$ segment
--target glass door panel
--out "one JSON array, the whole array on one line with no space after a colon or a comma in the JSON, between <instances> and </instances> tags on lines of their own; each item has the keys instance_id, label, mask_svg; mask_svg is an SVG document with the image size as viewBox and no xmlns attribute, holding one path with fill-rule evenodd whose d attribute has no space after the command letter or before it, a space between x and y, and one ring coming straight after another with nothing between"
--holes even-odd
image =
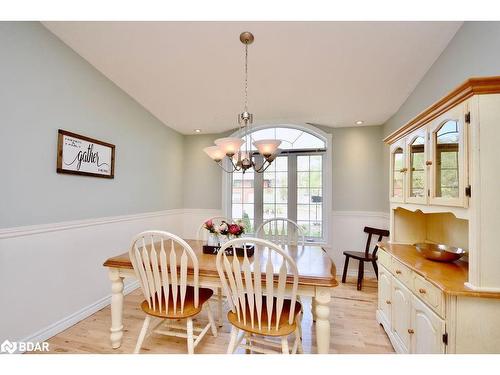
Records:
<instances>
[{"instance_id":1,"label":"glass door panel","mask_svg":"<svg viewBox=\"0 0 500 375\"><path fill-rule=\"evenodd\" d=\"M448 120L433 134L435 147L434 151L435 159L435 176L434 187L435 197L450 198L459 198L459 184L460 180L459 171L459 153L461 152L459 142L460 137L458 120Z\"/></svg>"},{"instance_id":2,"label":"glass door panel","mask_svg":"<svg viewBox=\"0 0 500 375\"><path fill-rule=\"evenodd\" d=\"M391 201L404 201L404 180L405 166L404 151L402 147L397 147L391 154Z\"/></svg>"},{"instance_id":3,"label":"glass door panel","mask_svg":"<svg viewBox=\"0 0 500 375\"><path fill-rule=\"evenodd\" d=\"M409 196L412 198L420 198L425 197L425 181L426 177L425 158L425 138L419 135L409 146L410 159L409 180Z\"/></svg>"}]
</instances>

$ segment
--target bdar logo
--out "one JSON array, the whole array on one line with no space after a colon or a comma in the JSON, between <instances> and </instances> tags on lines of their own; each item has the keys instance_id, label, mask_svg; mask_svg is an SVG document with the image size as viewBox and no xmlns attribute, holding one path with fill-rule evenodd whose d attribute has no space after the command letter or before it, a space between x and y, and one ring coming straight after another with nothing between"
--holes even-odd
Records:
<instances>
[{"instance_id":1,"label":"bdar logo","mask_svg":"<svg viewBox=\"0 0 500 375\"><path fill-rule=\"evenodd\" d=\"M14 342L10 342L9 340L5 340L1 345L0 347L0 351L4 353L8 353L11 354L15 352L17 347L17 344Z\"/></svg>"}]
</instances>

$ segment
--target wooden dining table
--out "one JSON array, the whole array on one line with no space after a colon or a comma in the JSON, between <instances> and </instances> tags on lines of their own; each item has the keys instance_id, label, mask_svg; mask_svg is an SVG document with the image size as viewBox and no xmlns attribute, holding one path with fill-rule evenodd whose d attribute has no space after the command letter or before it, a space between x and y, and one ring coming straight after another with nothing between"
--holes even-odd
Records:
<instances>
[{"instance_id":1,"label":"wooden dining table","mask_svg":"<svg viewBox=\"0 0 500 375\"><path fill-rule=\"evenodd\" d=\"M296 262L298 270L298 295L312 297L312 315L315 322L317 346L318 353L325 354L329 352L330 342L330 305L332 289L338 285L336 278L336 269L335 265L322 247L313 245L296 246L292 245L282 246ZM123 321L124 277L136 278L128 252L109 258L104 262L104 266L108 268L112 291L111 304L111 321L110 336L112 348L119 348L123 335ZM212 254L204 254L202 250L204 242L197 240L186 240L196 254L199 262L199 286L215 289L220 292L222 285L216 267L216 256ZM222 312L219 308L218 314L220 322L222 318ZM292 280L291 275L287 282Z\"/></svg>"}]
</instances>

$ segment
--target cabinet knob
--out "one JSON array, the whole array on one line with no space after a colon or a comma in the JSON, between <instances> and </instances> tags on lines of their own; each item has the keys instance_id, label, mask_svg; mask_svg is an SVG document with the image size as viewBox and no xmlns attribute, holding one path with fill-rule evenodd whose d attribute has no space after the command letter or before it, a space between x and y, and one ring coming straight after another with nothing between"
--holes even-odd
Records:
<instances>
[{"instance_id":1,"label":"cabinet knob","mask_svg":"<svg viewBox=\"0 0 500 375\"><path fill-rule=\"evenodd\" d=\"M418 293L425 294L426 292L426 290L422 288L421 287L418 291L420 292Z\"/></svg>"},{"instance_id":2,"label":"cabinet knob","mask_svg":"<svg viewBox=\"0 0 500 375\"><path fill-rule=\"evenodd\" d=\"M410 334L414 334L414 330L410 328L408 330L409 335Z\"/></svg>"},{"instance_id":3,"label":"cabinet knob","mask_svg":"<svg viewBox=\"0 0 500 375\"><path fill-rule=\"evenodd\" d=\"M428 160L424 163L428 166L432 165L432 161L430 160Z\"/></svg>"},{"instance_id":4,"label":"cabinet knob","mask_svg":"<svg viewBox=\"0 0 500 375\"><path fill-rule=\"evenodd\" d=\"M400 274L403 272L400 270L395 270L395 273L399 275Z\"/></svg>"},{"instance_id":5,"label":"cabinet knob","mask_svg":"<svg viewBox=\"0 0 500 375\"><path fill-rule=\"evenodd\" d=\"M391 301L389 300L384 301L387 303L385 304L391 304Z\"/></svg>"}]
</instances>

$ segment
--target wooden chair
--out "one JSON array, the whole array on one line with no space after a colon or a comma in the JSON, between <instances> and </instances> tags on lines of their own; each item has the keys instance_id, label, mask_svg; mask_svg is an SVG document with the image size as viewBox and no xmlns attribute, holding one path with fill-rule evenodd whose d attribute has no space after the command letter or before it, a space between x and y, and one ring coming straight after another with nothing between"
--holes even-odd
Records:
<instances>
[{"instance_id":1,"label":"wooden chair","mask_svg":"<svg viewBox=\"0 0 500 375\"><path fill-rule=\"evenodd\" d=\"M197 233L197 239L202 241L206 241L208 237L208 232L203 226L206 221L211 220L213 221L215 225L219 225L224 221L228 223L232 223L233 221L223 216L214 216L206 219L199 225Z\"/></svg>"},{"instance_id":2,"label":"wooden chair","mask_svg":"<svg viewBox=\"0 0 500 375\"><path fill-rule=\"evenodd\" d=\"M305 242L305 237L303 228L301 227L295 222L287 218L274 218L265 221L256 229L256 237L263 238L279 245L295 245L304 246Z\"/></svg>"},{"instance_id":3,"label":"wooden chair","mask_svg":"<svg viewBox=\"0 0 500 375\"><path fill-rule=\"evenodd\" d=\"M292 355L302 351L300 319L301 305L297 300L298 274L296 263L281 247L267 240L247 237L230 240L219 250L216 260L217 270L230 307L227 317L232 326L230 341L227 351L228 354L234 353L238 347L242 347L251 352L264 353L279 353L290 354L288 342L288 336L294 334L295 339L291 351ZM240 258L234 255L230 256L225 254L225 250L232 247L244 247L244 257ZM247 255L247 247L252 245L255 247L253 258L249 259ZM287 277L292 280L292 288L286 288ZM281 342L277 342L270 339L279 337ZM268 348L280 348L279 352ZM285 299L285 292L289 293ZM241 344L244 338L246 343Z\"/></svg>"},{"instance_id":4,"label":"wooden chair","mask_svg":"<svg viewBox=\"0 0 500 375\"><path fill-rule=\"evenodd\" d=\"M381 241L383 237L388 237L390 233L386 230L369 227L365 227L363 232L368 233L367 240L364 252L348 251L344 251L343 253L346 257L344 267L342 279L342 283L345 283L346 279L349 261L350 257L358 260L359 264L357 282L357 290L361 290L362 286L362 282L364 275L364 262L371 262L373 266L377 278L378 280L378 267L376 262L377 258L376 255L378 248L376 244L371 254L369 252L372 239L372 235L379 235L377 243Z\"/></svg>"},{"instance_id":5,"label":"wooden chair","mask_svg":"<svg viewBox=\"0 0 500 375\"><path fill-rule=\"evenodd\" d=\"M146 315L134 352L138 354L145 338L152 318L159 318L159 322L151 331L161 334L186 338L188 353L193 354L195 348L211 327L213 336L217 336L217 331L208 302L213 293L211 289L199 288L198 281L198 260L193 250L184 240L173 234L161 231L145 231L136 236L133 240L129 253L130 259L141 287L145 299L141 304L141 308ZM200 313L203 307L206 307L209 323L203 328L193 328L192 318ZM179 325L174 322L170 322L160 330L156 329L168 320L178 320L186 318L186 326ZM193 280L187 285L188 275L188 264L191 268L189 278ZM185 329L188 333L178 332ZM194 336L194 331L200 332Z\"/></svg>"}]
</instances>

